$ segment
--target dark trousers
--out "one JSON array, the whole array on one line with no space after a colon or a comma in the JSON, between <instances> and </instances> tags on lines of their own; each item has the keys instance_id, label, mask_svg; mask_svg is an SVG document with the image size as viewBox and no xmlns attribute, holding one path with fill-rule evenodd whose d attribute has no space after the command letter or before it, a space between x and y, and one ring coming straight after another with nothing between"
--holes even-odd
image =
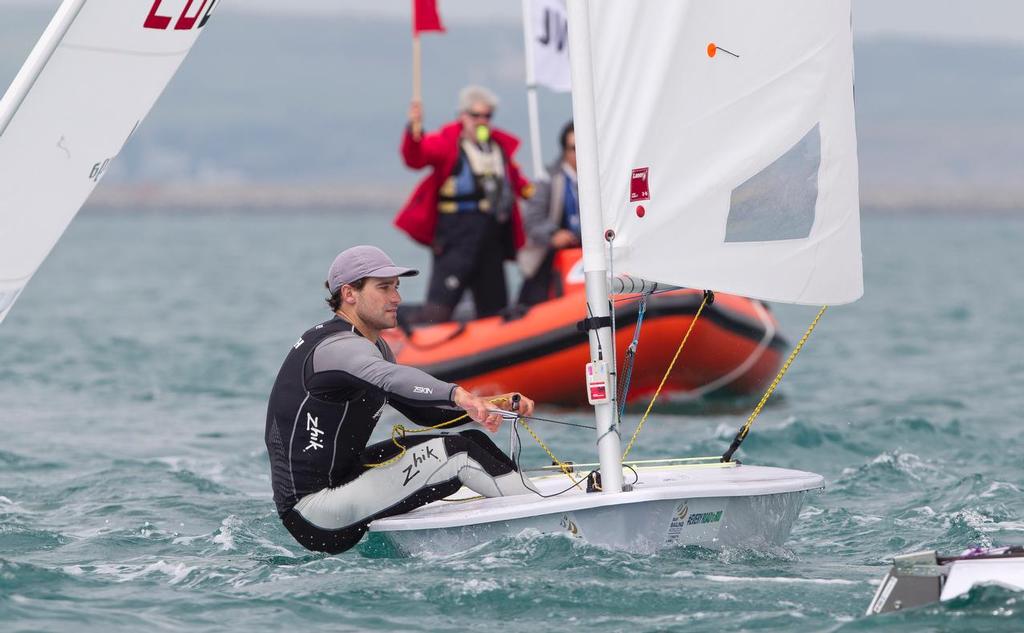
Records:
<instances>
[{"instance_id":1,"label":"dark trousers","mask_svg":"<svg viewBox=\"0 0 1024 633\"><path fill-rule=\"evenodd\" d=\"M467 289L472 293L477 318L498 314L507 306L508 294L504 265L508 250L510 224L497 222L493 216L483 213L440 214L437 228L432 269L426 301L417 320L421 322L440 322L450 320L452 312Z\"/></svg>"}]
</instances>

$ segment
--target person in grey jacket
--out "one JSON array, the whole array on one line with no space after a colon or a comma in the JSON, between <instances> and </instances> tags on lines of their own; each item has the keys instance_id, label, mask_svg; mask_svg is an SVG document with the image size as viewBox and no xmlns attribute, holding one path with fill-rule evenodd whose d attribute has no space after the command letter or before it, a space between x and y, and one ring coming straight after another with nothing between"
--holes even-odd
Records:
<instances>
[{"instance_id":1,"label":"person in grey jacket","mask_svg":"<svg viewBox=\"0 0 1024 633\"><path fill-rule=\"evenodd\" d=\"M264 437L270 459L274 501L284 526L301 545L311 550L338 553L356 545L374 519L400 514L452 494L464 485L487 497L533 493L532 483L481 430L419 434L367 445L385 406L390 405L418 425L447 429L475 422L494 433L504 420L496 410L518 401L518 413L529 416L533 410L532 400L510 393L501 403L485 400L452 383L443 382L416 368L399 365L380 332L397 325L399 277L419 274L416 270L396 266L384 252L374 246L357 246L340 253L331 266L327 283L334 317L306 331L290 349L270 393Z\"/></svg>"},{"instance_id":2,"label":"person in grey jacket","mask_svg":"<svg viewBox=\"0 0 1024 633\"><path fill-rule=\"evenodd\" d=\"M550 298L554 282L552 269L555 254L559 249L579 247L581 240L578 187L576 172L576 156L573 123L569 122L562 130L559 138L561 150L560 158L548 167L548 178L537 183L535 194L526 204L523 219L528 243L517 253L517 262L525 279L517 302L522 305L530 306Z\"/></svg>"}]
</instances>

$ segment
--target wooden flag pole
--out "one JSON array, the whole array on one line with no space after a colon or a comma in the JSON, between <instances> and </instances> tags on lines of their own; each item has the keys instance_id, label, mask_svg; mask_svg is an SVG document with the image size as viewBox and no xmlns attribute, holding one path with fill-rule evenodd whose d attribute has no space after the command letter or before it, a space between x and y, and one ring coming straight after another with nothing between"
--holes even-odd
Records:
<instances>
[{"instance_id":1,"label":"wooden flag pole","mask_svg":"<svg viewBox=\"0 0 1024 633\"><path fill-rule=\"evenodd\" d=\"M415 104L422 104L422 76L421 65L422 54L420 36L416 32L413 37L413 83L412 88L413 94L412 99ZM421 121L414 121L412 131L414 138L420 138L422 131L422 125Z\"/></svg>"}]
</instances>

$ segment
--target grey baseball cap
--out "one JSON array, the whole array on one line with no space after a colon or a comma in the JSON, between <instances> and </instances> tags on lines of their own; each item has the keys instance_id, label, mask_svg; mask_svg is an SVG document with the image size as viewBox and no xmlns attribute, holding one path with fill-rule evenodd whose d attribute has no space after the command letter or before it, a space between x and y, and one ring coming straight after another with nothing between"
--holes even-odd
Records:
<instances>
[{"instance_id":1,"label":"grey baseball cap","mask_svg":"<svg viewBox=\"0 0 1024 633\"><path fill-rule=\"evenodd\" d=\"M419 274L418 270L410 268L396 266L388 255L378 248L370 245L359 245L348 249L340 253L333 262L329 270L328 277L329 290L332 294L345 284L349 284L366 277L376 277L380 278L414 276Z\"/></svg>"}]
</instances>

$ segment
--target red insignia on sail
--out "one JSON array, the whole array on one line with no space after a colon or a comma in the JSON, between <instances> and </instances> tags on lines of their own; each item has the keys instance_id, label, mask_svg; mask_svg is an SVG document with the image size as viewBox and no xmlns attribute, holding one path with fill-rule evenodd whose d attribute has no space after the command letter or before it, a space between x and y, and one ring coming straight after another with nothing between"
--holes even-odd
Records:
<instances>
[{"instance_id":1,"label":"red insignia on sail","mask_svg":"<svg viewBox=\"0 0 1024 633\"><path fill-rule=\"evenodd\" d=\"M645 167L641 168L633 168L630 183L630 202L635 202L645 200L650 200L649 185L648 174L649 176L649 168Z\"/></svg>"}]
</instances>

